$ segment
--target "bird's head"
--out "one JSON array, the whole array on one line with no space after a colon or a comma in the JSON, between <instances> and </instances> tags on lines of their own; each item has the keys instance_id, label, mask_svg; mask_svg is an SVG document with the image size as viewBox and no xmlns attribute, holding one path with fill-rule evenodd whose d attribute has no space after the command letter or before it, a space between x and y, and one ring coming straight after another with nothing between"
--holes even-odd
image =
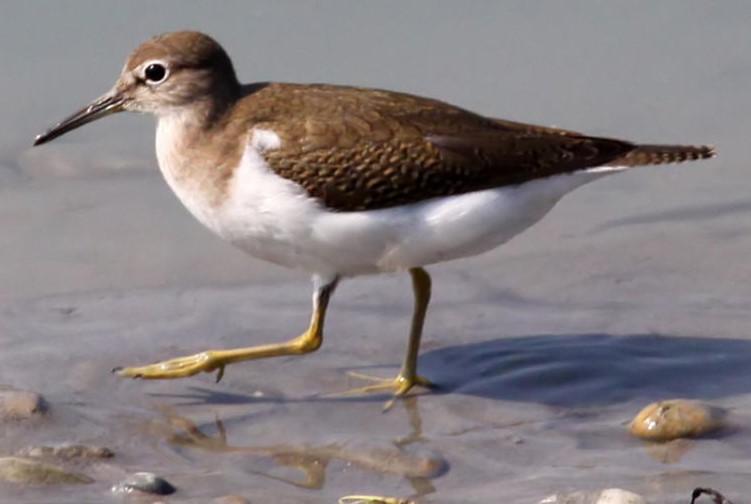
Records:
<instances>
[{"instance_id":1,"label":"bird's head","mask_svg":"<svg viewBox=\"0 0 751 504\"><path fill-rule=\"evenodd\" d=\"M153 114L157 117L189 111L199 111L204 114L216 114L225 106L231 104L239 95L240 89L231 60L221 46L210 37L200 32L182 31L157 36L140 45L128 58L120 76L112 89L83 108L36 137L34 145L42 144L99 118L126 110Z\"/></svg>"}]
</instances>

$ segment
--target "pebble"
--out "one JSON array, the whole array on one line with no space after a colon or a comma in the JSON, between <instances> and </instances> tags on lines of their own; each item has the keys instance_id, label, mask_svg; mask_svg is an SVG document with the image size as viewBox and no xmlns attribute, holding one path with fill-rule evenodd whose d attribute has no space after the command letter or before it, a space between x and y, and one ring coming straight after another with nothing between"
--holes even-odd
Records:
<instances>
[{"instance_id":1,"label":"pebble","mask_svg":"<svg viewBox=\"0 0 751 504\"><path fill-rule=\"evenodd\" d=\"M83 475L69 472L59 467L44 463L15 457L2 457L0 460L0 479L9 483L30 484L73 484L92 483L93 480Z\"/></svg>"},{"instance_id":2,"label":"pebble","mask_svg":"<svg viewBox=\"0 0 751 504\"><path fill-rule=\"evenodd\" d=\"M176 488L165 479L152 473L146 472L139 472L131 475L121 482L112 487L112 491L116 493L129 494L136 493L158 495L168 495L176 492Z\"/></svg>"},{"instance_id":3,"label":"pebble","mask_svg":"<svg viewBox=\"0 0 751 504\"><path fill-rule=\"evenodd\" d=\"M629 425L629 432L639 438L652 441L664 442L681 438L701 436L726 426L726 420L727 414L725 410L700 401L680 399L671 399L650 404L638 413Z\"/></svg>"},{"instance_id":4,"label":"pebble","mask_svg":"<svg viewBox=\"0 0 751 504\"><path fill-rule=\"evenodd\" d=\"M612 488L599 491L588 492L582 491L578 491L570 493L556 494L547 497L539 502L539 504L646 504L646 500L640 495L626 490L615 488Z\"/></svg>"},{"instance_id":5,"label":"pebble","mask_svg":"<svg viewBox=\"0 0 751 504\"><path fill-rule=\"evenodd\" d=\"M35 458L52 457L66 460L82 458L104 459L113 457L114 453L108 448L100 446L94 446L66 443L49 446L34 446L28 447L20 451L19 455Z\"/></svg>"},{"instance_id":6,"label":"pebble","mask_svg":"<svg viewBox=\"0 0 751 504\"><path fill-rule=\"evenodd\" d=\"M22 390L6 385L0 385L0 420L23 420L43 416L49 409L47 403L41 395L31 391Z\"/></svg>"},{"instance_id":7,"label":"pebble","mask_svg":"<svg viewBox=\"0 0 751 504\"><path fill-rule=\"evenodd\" d=\"M596 504L646 504L645 498L638 494L622 489L613 488L611 489L606 489L601 492Z\"/></svg>"}]
</instances>

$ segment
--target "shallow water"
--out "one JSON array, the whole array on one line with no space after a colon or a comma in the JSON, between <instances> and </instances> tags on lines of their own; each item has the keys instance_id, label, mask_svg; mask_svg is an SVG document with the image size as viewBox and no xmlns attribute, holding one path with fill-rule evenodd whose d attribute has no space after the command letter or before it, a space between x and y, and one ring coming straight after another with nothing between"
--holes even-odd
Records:
<instances>
[{"instance_id":1,"label":"shallow water","mask_svg":"<svg viewBox=\"0 0 751 504\"><path fill-rule=\"evenodd\" d=\"M4 2L0 21L0 215L0 383L43 393L52 410L43 421L0 423L0 456L31 445L72 442L108 445L116 458L77 466L96 483L66 488L0 486L0 502L61 504L119 501L108 489L132 471L154 471L179 488L166 502L204 503L219 495L242 494L255 503L332 503L345 494L417 495L440 503L534 503L554 492L619 487L644 494L650 502L686 502L694 486L714 486L738 503L749 491L751 388L751 266L751 190L745 153L751 115L750 8L744 2L711 3L675 1L603 5L597 2L535 3L455 2L325 3L184 3ZM381 412L386 396L335 398L325 396L360 384L348 371L393 376L403 355L411 303L409 281L405 274L345 281L333 299L324 347L314 355L233 365L218 385L207 375L179 381L145 383L116 379L108 370L202 350L281 341L299 333L308 320L310 287L307 278L250 259L204 231L178 204L157 173L152 151L153 121L128 115L100 122L38 149L28 148L34 135L110 87L128 51L153 33L187 27L208 31L225 44L245 80L325 81L399 89L441 98L487 114L640 140L716 144L721 156L712 162L638 170L593 183L568 196L544 221L496 252L432 268L435 287L419 369L441 389L396 404L387 414ZM670 397L699 398L730 409L731 427L708 438L656 446L629 437L624 426L643 405Z\"/></svg>"}]
</instances>

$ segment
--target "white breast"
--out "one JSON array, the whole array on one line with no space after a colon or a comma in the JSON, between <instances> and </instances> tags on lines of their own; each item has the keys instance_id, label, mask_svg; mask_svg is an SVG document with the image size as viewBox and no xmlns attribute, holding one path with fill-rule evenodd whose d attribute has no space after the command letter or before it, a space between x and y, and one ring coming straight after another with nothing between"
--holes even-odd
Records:
<instances>
[{"instance_id":1,"label":"white breast","mask_svg":"<svg viewBox=\"0 0 751 504\"><path fill-rule=\"evenodd\" d=\"M181 150L186 148L182 141L181 126L186 123L179 114L160 117L157 125L156 140L156 151L160 170L167 183L179 199L197 220L210 229L218 231L220 215L216 211L216 205L202 188L202 180L198 178L191 178L180 176L181 171L178 165L182 158L179 154ZM201 173L194 170L192 174Z\"/></svg>"}]
</instances>

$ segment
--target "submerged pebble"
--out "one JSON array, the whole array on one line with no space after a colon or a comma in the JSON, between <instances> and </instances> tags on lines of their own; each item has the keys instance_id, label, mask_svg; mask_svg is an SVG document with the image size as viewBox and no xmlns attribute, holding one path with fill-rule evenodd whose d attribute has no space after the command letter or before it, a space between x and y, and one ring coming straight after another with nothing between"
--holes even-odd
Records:
<instances>
[{"instance_id":1,"label":"submerged pebble","mask_svg":"<svg viewBox=\"0 0 751 504\"><path fill-rule=\"evenodd\" d=\"M48 410L47 403L41 395L31 391L17 389L10 386L0 386L0 420L20 420L43 416Z\"/></svg>"},{"instance_id":2,"label":"submerged pebble","mask_svg":"<svg viewBox=\"0 0 751 504\"><path fill-rule=\"evenodd\" d=\"M20 451L19 455L36 458L51 457L63 459L89 458L100 459L111 458L115 454L108 448L100 446L94 446L66 443L49 446L34 446L28 447Z\"/></svg>"},{"instance_id":3,"label":"submerged pebble","mask_svg":"<svg viewBox=\"0 0 751 504\"><path fill-rule=\"evenodd\" d=\"M93 480L83 475L69 472L59 467L37 461L14 457L2 457L0 460L0 479L9 483L28 484L73 484L92 483Z\"/></svg>"},{"instance_id":4,"label":"submerged pebble","mask_svg":"<svg viewBox=\"0 0 751 504\"><path fill-rule=\"evenodd\" d=\"M568 493L555 494L541 500L539 504L646 504L646 500L640 495L626 490L615 488L611 488L598 491L579 491Z\"/></svg>"},{"instance_id":5,"label":"submerged pebble","mask_svg":"<svg viewBox=\"0 0 751 504\"><path fill-rule=\"evenodd\" d=\"M152 473L146 472L139 472L131 475L121 482L111 488L114 493L122 493L126 494L137 493L141 493L157 495L168 495L176 492L176 488L165 479Z\"/></svg>"},{"instance_id":6,"label":"submerged pebble","mask_svg":"<svg viewBox=\"0 0 751 504\"><path fill-rule=\"evenodd\" d=\"M727 415L725 410L699 401L680 399L673 399L650 404L639 412L629 425L629 432L642 439L661 442L669 441L680 438L700 436L724 427Z\"/></svg>"}]
</instances>

